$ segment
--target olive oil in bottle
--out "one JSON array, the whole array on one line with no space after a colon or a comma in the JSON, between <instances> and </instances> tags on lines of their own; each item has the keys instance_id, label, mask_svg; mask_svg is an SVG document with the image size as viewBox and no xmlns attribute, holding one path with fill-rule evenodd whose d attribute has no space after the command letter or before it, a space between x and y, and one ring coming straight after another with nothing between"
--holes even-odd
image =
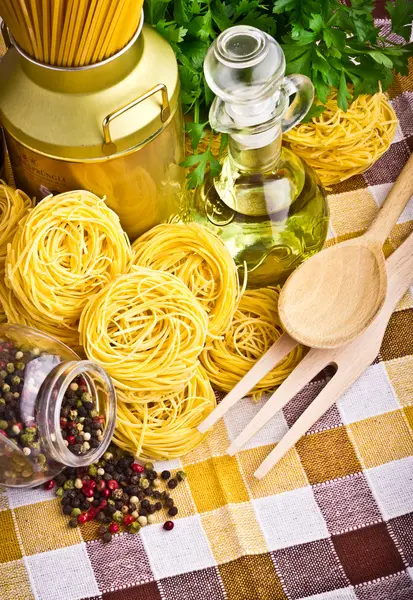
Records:
<instances>
[{"instance_id":1,"label":"olive oil in bottle","mask_svg":"<svg viewBox=\"0 0 413 600\"><path fill-rule=\"evenodd\" d=\"M227 155L222 159L220 176L214 178L209 172L190 200L189 210L190 218L213 229L222 239L239 265L248 269L248 287L259 287L283 282L302 261L321 249L326 238L328 226L328 212L325 193L314 171L301 159L290 150L282 146L282 132L291 128L305 116L313 100L313 87L309 79L299 74L284 78L285 60L281 48L274 39L257 29L245 26L229 28L219 36L208 51L204 67L207 82L217 96L210 110L210 124L216 130L229 134ZM294 101L289 105L289 97L294 94Z\"/></svg>"}]
</instances>

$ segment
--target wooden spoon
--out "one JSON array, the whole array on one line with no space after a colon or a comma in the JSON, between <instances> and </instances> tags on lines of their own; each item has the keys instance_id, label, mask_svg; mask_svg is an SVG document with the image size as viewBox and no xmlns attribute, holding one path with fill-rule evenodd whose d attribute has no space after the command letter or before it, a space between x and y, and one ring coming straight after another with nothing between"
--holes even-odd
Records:
<instances>
[{"instance_id":1,"label":"wooden spoon","mask_svg":"<svg viewBox=\"0 0 413 600\"><path fill-rule=\"evenodd\" d=\"M333 348L349 342L367 328L384 303L387 289L387 280L385 262L382 246L413 193L413 153L390 191L384 204L370 228L361 236L330 247L315 255L305 262L289 277L282 290L279 300L279 313L283 326L290 336L304 345L316 348Z\"/></svg>"}]
</instances>

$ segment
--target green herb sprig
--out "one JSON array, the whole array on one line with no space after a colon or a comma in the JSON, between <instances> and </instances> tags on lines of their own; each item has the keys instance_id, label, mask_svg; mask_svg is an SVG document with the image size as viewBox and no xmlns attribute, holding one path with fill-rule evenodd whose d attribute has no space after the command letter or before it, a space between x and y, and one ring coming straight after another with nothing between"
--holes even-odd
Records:
<instances>
[{"instance_id":1,"label":"green herb sprig","mask_svg":"<svg viewBox=\"0 0 413 600\"><path fill-rule=\"evenodd\" d=\"M181 82L181 97L185 113L190 113L194 121L185 126L196 155L186 159L185 166L197 166L190 174L189 186L194 187L201 183L207 166L217 172L218 167L209 146L204 154L198 154L196 149L208 125L207 112L214 97L203 76L203 62L208 48L219 33L231 26L244 24L257 27L274 36L281 44L287 60L287 73L301 73L310 77L315 87L318 101L311 110L308 118L320 114L333 86L338 89L338 106L346 111L350 102L361 93L373 94L381 88L386 91L392 80L394 72L407 76L409 56L413 56L413 44L394 43L389 36L394 33L408 41L413 17L413 3L406 0L387 1L386 7L391 23L391 31L384 36L374 23L373 16L374 0L351 0L348 6L336 0L145 0L145 19L172 45L177 57ZM351 93L348 84L352 84Z\"/></svg>"}]
</instances>

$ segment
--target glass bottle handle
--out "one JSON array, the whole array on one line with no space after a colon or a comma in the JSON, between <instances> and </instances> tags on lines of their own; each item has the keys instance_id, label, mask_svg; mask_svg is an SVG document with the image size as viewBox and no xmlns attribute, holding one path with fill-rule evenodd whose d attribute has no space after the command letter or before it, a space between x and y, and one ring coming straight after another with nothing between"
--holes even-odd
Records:
<instances>
[{"instance_id":1,"label":"glass bottle handle","mask_svg":"<svg viewBox=\"0 0 413 600\"><path fill-rule=\"evenodd\" d=\"M307 76L299 74L293 74L284 78L281 87L285 94L288 96L295 94L295 98L289 106L285 113L281 123L282 133L285 133L302 120L308 112L312 104L314 97L314 87L311 81Z\"/></svg>"}]
</instances>

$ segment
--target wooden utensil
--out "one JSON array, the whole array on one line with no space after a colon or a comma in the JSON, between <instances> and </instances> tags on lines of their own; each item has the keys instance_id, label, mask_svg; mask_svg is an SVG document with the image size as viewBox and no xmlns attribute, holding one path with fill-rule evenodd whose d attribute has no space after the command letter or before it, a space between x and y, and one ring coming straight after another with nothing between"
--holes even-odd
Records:
<instances>
[{"instance_id":1,"label":"wooden utensil","mask_svg":"<svg viewBox=\"0 0 413 600\"><path fill-rule=\"evenodd\" d=\"M382 247L397 220L413 193L413 153L389 193L384 204L370 228L361 236L330 247L315 255L301 265L288 279L281 292L279 302L279 312L281 321L287 333L301 343L313 348L334 348L350 341L367 328L383 305L386 295L387 283L385 262Z\"/></svg>"},{"instance_id":2,"label":"wooden utensil","mask_svg":"<svg viewBox=\"0 0 413 600\"><path fill-rule=\"evenodd\" d=\"M313 402L303 413L263 462L254 474L259 479L265 476L272 467L287 453L308 430L364 371L371 364L378 354L388 322L395 307L413 280L413 232L407 239L389 258L386 265L388 281L388 290L383 307L365 331L349 344L337 349L312 349L304 358L234 441L227 451L231 456L238 451L248 440L280 410L317 374L328 365L337 365L337 371ZM249 383L243 387L244 379L238 383L239 399L249 391Z\"/></svg>"}]
</instances>

